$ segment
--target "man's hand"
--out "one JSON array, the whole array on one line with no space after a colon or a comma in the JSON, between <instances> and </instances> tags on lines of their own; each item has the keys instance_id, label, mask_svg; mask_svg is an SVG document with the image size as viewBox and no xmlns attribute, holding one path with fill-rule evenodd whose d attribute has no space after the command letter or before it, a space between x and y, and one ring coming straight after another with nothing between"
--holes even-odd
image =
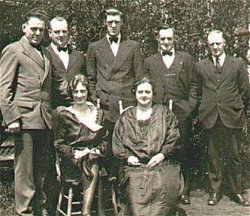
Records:
<instances>
[{"instance_id":1,"label":"man's hand","mask_svg":"<svg viewBox=\"0 0 250 216\"><path fill-rule=\"evenodd\" d=\"M147 165L147 167L153 167L157 165L162 162L165 158L165 156L161 153L159 153L157 154L151 158Z\"/></svg>"},{"instance_id":2,"label":"man's hand","mask_svg":"<svg viewBox=\"0 0 250 216\"><path fill-rule=\"evenodd\" d=\"M127 160L128 165L135 166L139 166L142 164L140 163L138 158L134 156L129 156Z\"/></svg>"},{"instance_id":3,"label":"man's hand","mask_svg":"<svg viewBox=\"0 0 250 216\"><path fill-rule=\"evenodd\" d=\"M15 121L9 124L7 128L8 129L5 129L6 132L11 133L16 133L20 132L20 124L18 119L17 121Z\"/></svg>"}]
</instances>

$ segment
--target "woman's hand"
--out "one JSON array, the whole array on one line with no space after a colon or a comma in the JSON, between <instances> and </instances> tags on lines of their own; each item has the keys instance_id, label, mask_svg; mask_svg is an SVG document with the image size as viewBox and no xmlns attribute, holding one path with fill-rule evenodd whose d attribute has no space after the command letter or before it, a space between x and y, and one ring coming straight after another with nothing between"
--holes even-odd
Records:
<instances>
[{"instance_id":1,"label":"woman's hand","mask_svg":"<svg viewBox=\"0 0 250 216\"><path fill-rule=\"evenodd\" d=\"M91 159L95 159L101 156L102 156L102 155L99 149L94 148L90 150L89 157Z\"/></svg>"},{"instance_id":2,"label":"woman's hand","mask_svg":"<svg viewBox=\"0 0 250 216\"><path fill-rule=\"evenodd\" d=\"M74 153L74 158L76 159L80 159L90 153L92 151L88 148L87 148L83 150L75 150Z\"/></svg>"},{"instance_id":3,"label":"woman's hand","mask_svg":"<svg viewBox=\"0 0 250 216\"><path fill-rule=\"evenodd\" d=\"M134 156L129 156L127 160L128 165L133 166L139 166L142 164L140 163L138 158Z\"/></svg>"},{"instance_id":4,"label":"woman's hand","mask_svg":"<svg viewBox=\"0 0 250 216\"><path fill-rule=\"evenodd\" d=\"M147 165L147 167L153 167L157 165L162 162L165 158L165 156L161 153L157 153L159 154L154 155L150 160Z\"/></svg>"}]
</instances>

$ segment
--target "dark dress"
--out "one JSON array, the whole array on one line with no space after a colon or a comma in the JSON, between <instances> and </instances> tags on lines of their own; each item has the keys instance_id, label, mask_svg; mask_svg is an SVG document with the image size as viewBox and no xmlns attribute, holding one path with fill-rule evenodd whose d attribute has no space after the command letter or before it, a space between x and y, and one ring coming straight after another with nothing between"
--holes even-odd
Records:
<instances>
[{"instance_id":1,"label":"dark dress","mask_svg":"<svg viewBox=\"0 0 250 216\"><path fill-rule=\"evenodd\" d=\"M179 131L177 127L177 120L175 116L172 112L161 105L154 105L151 117L145 121L138 121L136 118L136 107L130 108L121 115L116 124L113 135L113 147L114 155L123 162L122 171L122 176L120 180L120 189L123 190L128 201L128 211L127 215L165 215L170 214L171 210L176 207L177 198L180 192L180 170L179 166L168 161L168 155L172 152L175 147L176 142L179 137ZM152 168L145 167L146 165L152 157L159 153L163 153L166 159L158 165ZM142 165L137 167L127 166L127 160L129 156L134 156L138 157L139 161Z\"/></svg>"},{"instance_id":2,"label":"dark dress","mask_svg":"<svg viewBox=\"0 0 250 216\"><path fill-rule=\"evenodd\" d=\"M84 122L79 118L77 113L69 107L58 107L55 111L54 119L55 125L54 146L55 144L56 151L60 159L61 176L64 180L71 181L79 181L83 180L85 187L88 187L92 178L91 168L93 164L97 164L101 165L103 158L102 156L97 159L90 159L87 155L83 158L79 159L74 159L74 150L83 150L86 148L90 149L95 148L99 149L102 155L104 156L106 152L106 144L105 138L108 134L107 130L102 127L101 126L103 122L103 111L95 107L93 104L89 103L89 106L92 112L93 119L92 124L89 124L91 121Z\"/></svg>"}]
</instances>

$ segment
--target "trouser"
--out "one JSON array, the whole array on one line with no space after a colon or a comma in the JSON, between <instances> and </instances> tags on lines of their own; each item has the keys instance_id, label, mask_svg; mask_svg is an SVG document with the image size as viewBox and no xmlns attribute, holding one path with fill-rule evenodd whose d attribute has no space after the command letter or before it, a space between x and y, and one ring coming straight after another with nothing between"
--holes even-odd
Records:
<instances>
[{"instance_id":1,"label":"trouser","mask_svg":"<svg viewBox=\"0 0 250 216\"><path fill-rule=\"evenodd\" d=\"M48 169L48 149L51 144L51 132L48 130L24 130L15 136L15 200L16 210L19 215L25 215L29 213L34 211L39 212L43 209L46 199L44 191L44 183L47 175Z\"/></svg>"},{"instance_id":2,"label":"trouser","mask_svg":"<svg viewBox=\"0 0 250 216\"><path fill-rule=\"evenodd\" d=\"M241 163L239 155L238 146L238 137L241 129L231 129L224 126L221 120L217 120L217 121L213 128L205 130L205 138L207 138L208 144L208 172L210 188L211 192L215 193L219 193L221 188L222 178L223 172L225 175L228 179L227 179L233 193L242 193L241 186Z\"/></svg>"},{"instance_id":3,"label":"trouser","mask_svg":"<svg viewBox=\"0 0 250 216\"><path fill-rule=\"evenodd\" d=\"M181 172L183 176L184 182L184 187L182 193L183 194L189 195L190 193L190 181L191 169L193 165L194 161L193 156L194 158L193 146L191 142L192 131L192 127L191 123L192 119L188 118L184 121L180 122L179 127L180 134L180 138L177 142L178 149L174 152L171 159L176 160L180 162L180 166Z\"/></svg>"},{"instance_id":4,"label":"trouser","mask_svg":"<svg viewBox=\"0 0 250 216\"><path fill-rule=\"evenodd\" d=\"M117 177L119 169L119 163L120 163L118 159L114 158L113 154L112 145L112 136L115 124L115 123L108 120L105 120L104 125L104 127L108 129L109 133L108 140L107 159L105 167L107 170L110 177Z\"/></svg>"}]
</instances>

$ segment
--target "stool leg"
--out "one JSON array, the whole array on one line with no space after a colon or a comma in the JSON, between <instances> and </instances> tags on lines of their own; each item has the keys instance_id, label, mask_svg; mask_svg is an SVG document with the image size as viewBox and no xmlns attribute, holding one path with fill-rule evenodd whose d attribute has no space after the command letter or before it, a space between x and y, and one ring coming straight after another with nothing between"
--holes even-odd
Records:
<instances>
[{"instance_id":1,"label":"stool leg","mask_svg":"<svg viewBox=\"0 0 250 216\"><path fill-rule=\"evenodd\" d=\"M73 191L72 187L70 187L68 193L68 199L67 212L67 216L71 216L72 211L72 207L73 195Z\"/></svg>"},{"instance_id":2,"label":"stool leg","mask_svg":"<svg viewBox=\"0 0 250 216\"><path fill-rule=\"evenodd\" d=\"M57 213L60 211L63 197L64 188L62 187L61 191L59 195L57 207Z\"/></svg>"},{"instance_id":3,"label":"stool leg","mask_svg":"<svg viewBox=\"0 0 250 216\"><path fill-rule=\"evenodd\" d=\"M103 191L103 187L100 173L99 175L98 184L98 192L97 190L98 198L98 212L99 216L105 216L104 204Z\"/></svg>"}]
</instances>

